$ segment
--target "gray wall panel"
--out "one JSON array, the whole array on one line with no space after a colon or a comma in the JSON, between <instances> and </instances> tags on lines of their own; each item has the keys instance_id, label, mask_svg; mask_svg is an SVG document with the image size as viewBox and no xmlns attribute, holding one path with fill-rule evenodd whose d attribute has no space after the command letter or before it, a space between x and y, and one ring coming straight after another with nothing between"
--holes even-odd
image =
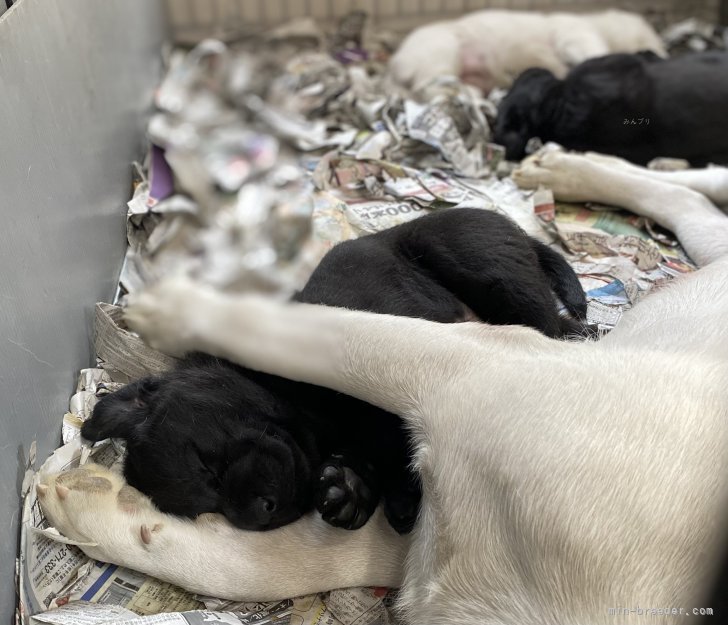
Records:
<instances>
[{"instance_id":1,"label":"gray wall panel","mask_svg":"<svg viewBox=\"0 0 728 625\"><path fill-rule=\"evenodd\" d=\"M78 369L93 363L89 335L93 302L112 297L125 245L124 214L130 188L130 161L141 156L144 120L160 70L159 51L166 31L161 1L145 0L22 0L0 18L0 622L9 623L14 608L14 563L16 553L19 485L30 443L37 439L39 461L58 445L61 422Z\"/></svg>"}]
</instances>

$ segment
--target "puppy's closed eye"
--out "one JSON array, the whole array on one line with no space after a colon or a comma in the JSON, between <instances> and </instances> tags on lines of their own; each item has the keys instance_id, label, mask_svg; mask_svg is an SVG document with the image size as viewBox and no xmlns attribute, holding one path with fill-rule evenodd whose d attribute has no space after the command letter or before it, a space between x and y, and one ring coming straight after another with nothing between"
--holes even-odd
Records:
<instances>
[{"instance_id":1,"label":"puppy's closed eye","mask_svg":"<svg viewBox=\"0 0 728 625\"><path fill-rule=\"evenodd\" d=\"M223 477L229 466L230 462L229 458L221 454L200 449L196 444L191 444L191 450L192 462L196 461L199 471L208 478L208 484L219 490L222 486Z\"/></svg>"}]
</instances>

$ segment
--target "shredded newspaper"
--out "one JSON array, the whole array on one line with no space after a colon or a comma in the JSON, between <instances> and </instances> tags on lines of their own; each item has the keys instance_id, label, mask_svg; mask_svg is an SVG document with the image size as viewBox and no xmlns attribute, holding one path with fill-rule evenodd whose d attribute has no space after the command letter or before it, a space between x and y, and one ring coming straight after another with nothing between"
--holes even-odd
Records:
<instances>
[{"instance_id":1,"label":"shredded newspaper","mask_svg":"<svg viewBox=\"0 0 728 625\"><path fill-rule=\"evenodd\" d=\"M39 470L54 473L90 461L120 469L125 449L115 440L90 447L80 439L80 429L100 397L145 374L160 372L174 365L174 359L151 349L123 326L121 311L126 296L160 277L182 271L223 289L267 291L284 297L303 285L320 258L338 242L377 232L433 211L463 206L498 211L514 220L523 230L563 252L578 275L589 301L588 320L606 332L615 326L624 312L652 289L694 268L671 234L638 217L611 207L556 204L549 189L522 193L508 176L502 148L488 142L500 92L487 98L452 77L444 77L417 94L400 93L386 82L387 36L374 39L364 31L365 17L359 12L341 21L338 33L328 36L307 19L237 45L207 39L190 51L174 50L168 60L168 71L156 95L157 110L147 129L152 144L145 165L134 164L135 186L127 214L128 249L115 302L96 305L94 335L98 367L83 370L62 423L63 444ZM126 624L185 625L219 624L364 625L395 623L389 608L394 593L387 589L347 589L271 603L235 603L197 595L116 565L91 560L48 524L39 507L34 486L38 478L33 457L25 480L18 576L20 597L18 621L60 625Z\"/></svg>"}]
</instances>

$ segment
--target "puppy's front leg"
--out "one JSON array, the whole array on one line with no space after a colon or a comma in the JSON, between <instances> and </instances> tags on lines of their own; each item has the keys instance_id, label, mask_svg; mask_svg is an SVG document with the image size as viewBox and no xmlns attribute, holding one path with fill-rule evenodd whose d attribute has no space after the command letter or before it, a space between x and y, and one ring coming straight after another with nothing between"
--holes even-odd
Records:
<instances>
[{"instance_id":1,"label":"puppy's front leg","mask_svg":"<svg viewBox=\"0 0 728 625\"><path fill-rule=\"evenodd\" d=\"M335 529L311 513L289 525L267 532L241 531L228 523L224 517L215 514L203 515L192 521L160 513L144 495L127 485L120 476L103 467L91 464L58 475L43 475L37 487L40 504L52 525L68 538L81 544L81 549L92 558L125 566L201 594L229 599L249 601L273 600L350 586L369 585L398 586L401 580L402 566L408 545L407 539L394 533L381 513L376 513L360 531L352 532Z\"/></svg>"},{"instance_id":2,"label":"puppy's front leg","mask_svg":"<svg viewBox=\"0 0 728 625\"><path fill-rule=\"evenodd\" d=\"M260 371L337 390L406 418L421 414L422 394L433 388L432 379L447 381L465 363L452 357L453 342L468 340L467 333L455 325L433 323L422 320L303 304L280 303L268 298L250 295L228 295L182 278L165 281L137 296L126 311L126 322L153 346L168 353L177 354L197 350L212 354Z\"/></svg>"}]
</instances>

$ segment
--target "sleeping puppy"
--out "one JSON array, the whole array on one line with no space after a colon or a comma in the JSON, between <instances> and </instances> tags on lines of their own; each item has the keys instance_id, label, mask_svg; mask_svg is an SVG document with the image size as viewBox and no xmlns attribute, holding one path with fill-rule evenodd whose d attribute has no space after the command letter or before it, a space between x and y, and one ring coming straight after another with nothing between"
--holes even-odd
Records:
<instances>
[{"instance_id":1,"label":"sleeping puppy","mask_svg":"<svg viewBox=\"0 0 728 625\"><path fill-rule=\"evenodd\" d=\"M96 441L111 437L127 439L125 476L129 483L151 497L160 510L191 518L205 512L221 512L238 528L264 531L290 523L315 506L330 524L354 530L366 522L383 496L386 516L396 531L409 532L416 517L420 495L417 482L410 468L410 451L399 418L346 395L252 371L203 354L188 356L175 371L139 380L100 400L81 432L86 440ZM529 236L498 213L474 209L450 209L334 247L321 262L295 301L450 323L478 319L489 323L530 325L551 338L582 333L586 306L585 296L573 271L558 253ZM559 316L554 292L562 301L572 318Z\"/></svg>"},{"instance_id":2,"label":"sleeping puppy","mask_svg":"<svg viewBox=\"0 0 728 625\"><path fill-rule=\"evenodd\" d=\"M487 93L495 87L507 88L520 73L531 67L544 67L559 77L565 76L569 68L587 59L615 52L635 52L646 49L665 57L661 41L647 22L637 14L614 10L590 14L544 13L500 10L485 10L466 15L458 19L430 24L414 30L403 42L390 61L389 72L394 82L412 89L419 89L435 78L445 75L453 75Z\"/></svg>"},{"instance_id":3,"label":"sleeping puppy","mask_svg":"<svg viewBox=\"0 0 728 625\"><path fill-rule=\"evenodd\" d=\"M529 69L518 78L500 106L493 141L505 146L507 159L518 160L524 156L527 141L533 136L545 141L553 141L575 150L591 150L623 157L635 163L643 164L658 156L684 158L696 165L728 162L728 119L724 113L728 108L728 54L719 51L687 55L667 60L650 53L611 55L587 61L572 70L563 81L546 69Z\"/></svg>"},{"instance_id":4,"label":"sleeping puppy","mask_svg":"<svg viewBox=\"0 0 728 625\"><path fill-rule=\"evenodd\" d=\"M289 523L310 509L314 474L320 463L319 449L310 420L302 417L303 410L294 404L296 384L287 385L288 393L275 393L275 378L243 369L204 354L194 354L185 358L176 369L159 376L145 377L101 399L95 408L91 419L84 423L81 433L86 440L97 441L112 437L126 440L127 452L123 471L128 482L150 496L161 510L183 516L195 517L204 512L220 511L234 524L244 529L268 529Z\"/></svg>"},{"instance_id":5,"label":"sleeping puppy","mask_svg":"<svg viewBox=\"0 0 728 625\"><path fill-rule=\"evenodd\" d=\"M449 324L321 306L282 303L254 295L229 295L188 280L170 279L136 296L126 311L127 322L156 348L174 353L201 349L265 372L332 388L400 415L409 428L423 491L420 516L410 537L397 536L378 513L357 533L332 528L313 513L274 532L244 532L212 516L193 523L162 514L109 469L88 465L67 473L37 477L38 500L53 526L92 558L125 566L202 594L242 601L274 600L349 586L400 586L398 621L413 625L687 625L703 614L712 615L705 622L726 622L726 612L706 597L725 545L728 475L728 217L714 205L728 199L728 168L656 173L600 156L545 152L528 159L514 175L519 185L532 188L547 184L560 201L591 201L624 207L671 230L700 268L647 295L599 342L552 341L530 328L476 323Z\"/></svg>"}]
</instances>

